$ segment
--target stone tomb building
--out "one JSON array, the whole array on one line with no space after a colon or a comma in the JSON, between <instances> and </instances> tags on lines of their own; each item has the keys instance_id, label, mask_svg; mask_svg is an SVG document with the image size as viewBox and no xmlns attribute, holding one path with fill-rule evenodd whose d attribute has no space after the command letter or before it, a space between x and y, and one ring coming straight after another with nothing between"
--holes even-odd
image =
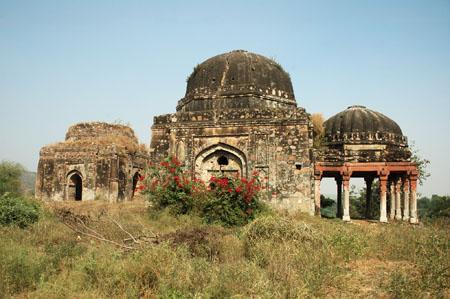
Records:
<instances>
[{"instance_id":1,"label":"stone tomb building","mask_svg":"<svg viewBox=\"0 0 450 299\"><path fill-rule=\"evenodd\" d=\"M92 200L98 197L113 202L132 199L135 188L141 172L148 160L148 156L146 152L140 149L138 142L132 129L122 125L94 122L77 124L69 128L65 141L43 147L40 152L40 158L38 166L36 184L36 197L46 200L54 200L58 201L67 200Z\"/></svg>"},{"instance_id":2,"label":"stone tomb building","mask_svg":"<svg viewBox=\"0 0 450 299\"><path fill-rule=\"evenodd\" d=\"M260 55L238 50L213 57L198 65L188 79L185 97L178 102L176 113L155 117L152 129L151 146L152 160L159 161L170 154L178 157L198 177L207 180L213 175L238 175L248 176L254 171L258 171L262 182L266 188L267 199L276 206L288 209L299 209L313 213L313 165L311 160L312 140L312 125L309 116L304 109L297 106L289 74L276 62Z\"/></svg>"},{"instance_id":3,"label":"stone tomb building","mask_svg":"<svg viewBox=\"0 0 450 299\"><path fill-rule=\"evenodd\" d=\"M36 185L37 198L57 200L91 200L97 197L103 197L113 202L132 198L140 171L149 160L157 164L169 155L176 156L195 176L207 181L214 175L237 175L248 177L257 170L264 188L264 198L275 207L291 210L299 210L320 216L320 184L323 177L333 177L337 184L337 216L350 221L349 200L349 186L351 177L363 177L368 185L367 210L370 206L372 182L378 178L380 189L380 221L387 222L387 206L390 219L402 219L417 222L416 198L417 168L412 161L406 138L397 124L384 115L361 106L352 106L325 121L324 141L321 148L313 148L313 128L310 116L303 108L297 106L290 77L276 61L254 53L238 50L213 57L196 66L188 79L185 96L178 103L175 113L155 117L151 132L150 153L140 149L134 133L129 127L102 123L81 123L69 128L64 142L41 148Z\"/></svg>"}]
</instances>

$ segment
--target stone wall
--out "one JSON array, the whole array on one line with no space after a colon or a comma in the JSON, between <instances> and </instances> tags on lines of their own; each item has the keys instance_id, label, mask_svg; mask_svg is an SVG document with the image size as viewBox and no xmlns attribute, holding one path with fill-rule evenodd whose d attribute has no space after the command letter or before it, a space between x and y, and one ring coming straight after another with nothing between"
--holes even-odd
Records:
<instances>
[{"instance_id":1,"label":"stone wall","mask_svg":"<svg viewBox=\"0 0 450 299\"><path fill-rule=\"evenodd\" d=\"M313 180L313 166L311 162L312 134L312 126L308 114L301 108L294 108L287 110L265 108L263 109L235 109L215 110L196 112L180 112L155 117L152 129L151 148L152 160L159 161L169 155L174 155L184 162L186 167L201 177L205 177L205 173L214 174L216 170L210 162L224 155L231 160L225 171L235 172L237 168L244 176L248 176L255 170L259 172L262 184L266 187L265 196L266 200L277 207L291 210L301 210L312 213L314 209L312 196Z\"/></svg>"}]
</instances>

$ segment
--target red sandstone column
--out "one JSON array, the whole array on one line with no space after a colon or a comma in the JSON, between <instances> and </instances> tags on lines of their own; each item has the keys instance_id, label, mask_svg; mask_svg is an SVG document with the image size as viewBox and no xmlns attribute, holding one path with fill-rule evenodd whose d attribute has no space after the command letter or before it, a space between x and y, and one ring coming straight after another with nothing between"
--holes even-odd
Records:
<instances>
[{"instance_id":1,"label":"red sandstone column","mask_svg":"<svg viewBox=\"0 0 450 299\"><path fill-rule=\"evenodd\" d=\"M321 176L319 175L320 176L315 176L315 215L320 217L321 215L320 196L320 190Z\"/></svg>"},{"instance_id":2,"label":"red sandstone column","mask_svg":"<svg viewBox=\"0 0 450 299\"><path fill-rule=\"evenodd\" d=\"M350 216L349 189L350 176L343 176L344 197L343 208L343 215L342 219L345 221L351 221Z\"/></svg>"},{"instance_id":3,"label":"red sandstone column","mask_svg":"<svg viewBox=\"0 0 450 299\"><path fill-rule=\"evenodd\" d=\"M403 188L404 203L403 210L403 219L404 221L408 221L410 217L410 204L409 206L410 198L410 188L409 179L406 177L405 179L404 177Z\"/></svg>"},{"instance_id":4,"label":"red sandstone column","mask_svg":"<svg viewBox=\"0 0 450 299\"><path fill-rule=\"evenodd\" d=\"M417 185L417 177L411 177L410 180L411 193L410 196L410 215L411 217L409 222L415 224L418 223L417 206L417 197L416 193Z\"/></svg>"},{"instance_id":5,"label":"red sandstone column","mask_svg":"<svg viewBox=\"0 0 450 299\"><path fill-rule=\"evenodd\" d=\"M396 220L400 220L402 219L401 204L401 187L402 183L400 178L396 180L395 190L396 198L396 203L395 218Z\"/></svg>"},{"instance_id":6,"label":"red sandstone column","mask_svg":"<svg viewBox=\"0 0 450 299\"><path fill-rule=\"evenodd\" d=\"M392 221L393 220L395 219L395 205L396 207L395 200L395 182L396 181L392 180L390 182L390 190L389 194L390 200L390 213L389 217Z\"/></svg>"},{"instance_id":7,"label":"red sandstone column","mask_svg":"<svg viewBox=\"0 0 450 299\"><path fill-rule=\"evenodd\" d=\"M379 181L380 185L380 222L388 222L387 217L386 197L387 189L387 176L382 176L384 177L380 177Z\"/></svg>"}]
</instances>

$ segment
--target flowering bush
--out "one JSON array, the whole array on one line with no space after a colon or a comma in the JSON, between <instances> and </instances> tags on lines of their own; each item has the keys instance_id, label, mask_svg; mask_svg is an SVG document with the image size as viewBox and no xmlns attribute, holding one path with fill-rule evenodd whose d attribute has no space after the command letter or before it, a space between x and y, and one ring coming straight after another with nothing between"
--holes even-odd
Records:
<instances>
[{"instance_id":1,"label":"flowering bush","mask_svg":"<svg viewBox=\"0 0 450 299\"><path fill-rule=\"evenodd\" d=\"M258 173L254 172L251 179L242 178L238 176L232 177L212 177L208 183L195 178L181 167L181 163L174 157L169 157L157 165L151 165L147 172L147 177L142 179L141 185L137 188L143 192L156 209L163 209L168 208L175 214L198 213L207 223L219 223L228 226L241 225L245 224L254 218L256 214L263 209L263 205L259 198L259 188Z\"/></svg>"},{"instance_id":2,"label":"flowering bush","mask_svg":"<svg viewBox=\"0 0 450 299\"><path fill-rule=\"evenodd\" d=\"M174 214L186 214L194 210L199 203L194 200L194 196L200 198L205 188L201 181L197 180L191 180L189 174L185 172L180 163L174 156L166 159L157 165L150 165L147 173L147 177L142 180L141 184L138 188L145 194L156 209L162 209L169 208Z\"/></svg>"},{"instance_id":3,"label":"flowering bush","mask_svg":"<svg viewBox=\"0 0 450 299\"><path fill-rule=\"evenodd\" d=\"M210 195L204 207L203 212L204 219L210 223L217 222L228 226L243 225L254 219L255 215L262 210L263 206L259 198L260 185L258 178L258 173L254 172L250 180L238 176L234 177L211 177L210 182L209 191Z\"/></svg>"}]
</instances>

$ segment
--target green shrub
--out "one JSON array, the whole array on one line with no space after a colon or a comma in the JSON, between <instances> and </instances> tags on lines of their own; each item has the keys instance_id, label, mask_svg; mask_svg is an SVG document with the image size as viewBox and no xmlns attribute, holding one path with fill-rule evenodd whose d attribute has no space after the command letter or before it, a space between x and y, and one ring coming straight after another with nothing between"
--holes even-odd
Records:
<instances>
[{"instance_id":1,"label":"green shrub","mask_svg":"<svg viewBox=\"0 0 450 299\"><path fill-rule=\"evenodd\" d=\"M39 206L35 203L18 196L14 196L8 193L5 193L0 198L0 224L5 226L6 225L16 225L21 228L24 228L35 222L39 220Z\"/></svg>"}]
</instances>

